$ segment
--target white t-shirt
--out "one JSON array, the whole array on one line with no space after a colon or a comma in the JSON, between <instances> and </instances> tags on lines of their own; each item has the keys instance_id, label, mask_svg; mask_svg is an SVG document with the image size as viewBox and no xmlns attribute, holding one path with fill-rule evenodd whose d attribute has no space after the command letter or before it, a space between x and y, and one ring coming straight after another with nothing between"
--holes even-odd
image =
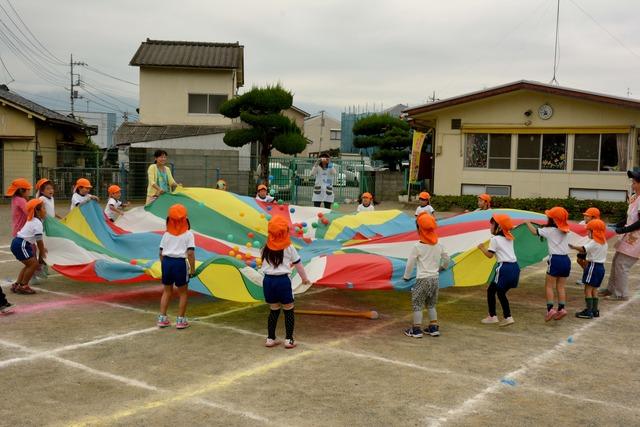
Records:
<instances>
[{"instance_id":1,"label":"white t-shirt","mask_svg":"<svg viewBox=\"0 0 640 427\"><path fill-rule=\"evenodd\" d=\"M435 212L434 208L430 205L425 205L427 206L418 206L415 212L415 216L417 217L422 213L424 212L430 214L431 216Z\"/></svg>"},{"instance_id":2,"label":"white t-shirt","mask_svg":"<svg viewBox=\"0 0 640 427\"><path fill-rule=\"evenodd\" d=\"M258 201L267 203L271 203L274 201L274 197L273 197L269 195L265 195L267 196L263 199L258 195L256 195L255 200Z\"/></svg>"},{"instance_id":3,"label":"white t-shirt","mask_svg":"<svg viewBox=\"0 0 640 427\"><path fill-rule=\"evenodd\" d=\"M375 211L374 204L372 203L371 202L369 206L364 206L363 204L359 204L357 208L357 212L370 211Z\"/></svg>"},{"instance_id":4,"label":"white t-shirt","mask_svg":"<svg viewBox=\"0 0 640 427\"><path fill-rule=\"evenodd\" d=\"M514 250L514 244L513 240L510 240L503 236L499 235L498 236L494 236L490 239L488 250L496 255L497 262L517 262L516 256Z\"/></svg>"},{"instance_id":5,"label":"white t-shirt","mask_svg":"<svg viewBox=\"0 0 640 427\"><path fill-rule=\"evenodd\" d=\"M590 262L601 263L605 263L607 257L608 245L607 243L601 244L591 239L583 246L586 251L586 260Z\"/></svg>"},{"instance_id":6,"label":"white t-shirt","mask_svg":"<svg viewBox=\"0 0 640 427\"><path fill-rule=\"evenodd\" d=\"M568 233L563 232L555 227L543 227L537 229L538 235L547 239L548 247L550 255L567 255L569 251L568 240Z\"/></svg>"},{"instance_id":7,"label":"white t-shirt","mask_svg":"<svg viewBox=\"0 0 640 427\"><path fill-rule=\"evenodd\" d=\"M408 258L404 276L405 280L411 277L415 265L417 265L416 279L438 276L440 267L446 268L449 262L449 257L442 245L438 243L434 245L425 244L417 241Z\"/></svg>"},{"instance_id":8,"label":"white t-shirt","mask_svg":"<svg viewBox=\"0 0 640 427\"><path fill-rule=\"evenodd\" d=\"M297 263L301 260L299 255L295 248L291 245L284 249L283 262L279 266L275 267L270 264L267 259L263 259L262 267L261 269L263 274L274 275L279 275L290 274L292 265Z\"/></svg>"},{"instance_id":9,"label":"white t-shirt","mask_svg":"<svg viewBox=\"0 0 640 427\"><path fill-rule=\"evenodd\" d=\"M180 235L176 236L168 232L165 232L160 243L160 248L162 251L162 255L174 258L186 258L188 249L195 249L195 238L193 233L188 229L186 232Z\"/></svg>"},{"instance_id":10,"label":"white t-shirt","mask_svg":"<svg viewBox=\"0 0 640 427\"><path fill-rule=\"evenodd\" d=\"M79 205L83 204L87 202L91 199L91 195L88 193L87 195L83 196L76 192L74 192L73 197L72 195L70 210L71 210Z\"/></svg>"},{"instance_id":11,"label":"white t-shirt","mask_svg":"<svg viewBox=\"0 0 640 427\"><path fill-rule=\"evenodd\" d=\"M118 209L122 206L122 202L119 200L114 199L116 198L109 198L109 199L105 208L104 211L107 217L114 221L116 220L119 215L115 212L114 212L110 209L110 205Z\"/></svg>"},{"instance_id":12,"label":"white t-shirt","mask_svg":"<svg viewBox=\"0 0 640 427\"><path fill-rule=\"evenodd\" d=\"M42 240L44 231L43 228L43 224L41 220L35 217L28 221L27 221L20 231L17 233L17 237L21 238L30 243L35 244L37 240Z\"/></svg>"},{"instance_id":13,"label":"white t-shirt","mask_svg":"<svg viewBox=\"0 0 640 427\"><path fill-rule=\"evenodd\" d=\"M49 198L43 195L39 196L39 200L42 200L45 207L47 216L55 218L55 204L54 199L53 197Z\"/></svg>"}]
</instances>

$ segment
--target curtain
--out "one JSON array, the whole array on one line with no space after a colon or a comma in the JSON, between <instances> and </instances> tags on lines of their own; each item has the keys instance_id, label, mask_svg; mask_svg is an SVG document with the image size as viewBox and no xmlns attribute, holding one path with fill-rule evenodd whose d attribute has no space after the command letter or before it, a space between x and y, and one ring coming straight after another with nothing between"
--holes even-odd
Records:
<instances>
[{"instance_id":1,"label":"curtain","mask_svg":"<svg viewBox=\"0 0 640 427\"><path fill-rule=\"evenodd\" d=\"M627 171L628 153L628 144L629 134L616 134L616 142L618 161L618 170L623 171Z\"/></svg>"}]
</instances>

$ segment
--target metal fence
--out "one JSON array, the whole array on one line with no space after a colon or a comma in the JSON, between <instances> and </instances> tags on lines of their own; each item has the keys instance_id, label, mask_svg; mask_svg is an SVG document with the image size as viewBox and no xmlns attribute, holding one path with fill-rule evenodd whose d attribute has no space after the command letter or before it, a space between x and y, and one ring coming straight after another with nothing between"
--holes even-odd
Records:
<instances>
[{"instance_id":1,"label":"metal fence","mask_svg":"<svg viewBox=\"0 0 640 427\"><path fill-rule=\"evenodd\" d=\"M3 190L7 187L11 180L21 176L35 182L44 176L56 184L56 199L67 199L71 197L74 183L81 177L89 179L94 186L93 193L100 197L107 197L107 187L117 183L122 189L124 200L142 200L146 197L147 181L147 169L154 159L149 149L130 149L126 153L114 151L106 152L90 152L66 150L49 151L21 150L10 150L5 147L1 150L0 175ZM261 182L257 158L242 156L236 151L229 150L223 152L190 154L188 149L169 153L169 165L177 182L189 187L203 187L214 188L217 181L222 178L227 182L229 191L254 196L257 185ZM275 197L289 203L310 205L315 178L311 174L311 170L317 159L289 157L269 159L270 188L275 190ZM334 182L335 202L355 201L363 191L375 192L375 173L373 168L362 160L348 160L334 159L333 164L337 172Z\"/></svg>"}]
</instances>

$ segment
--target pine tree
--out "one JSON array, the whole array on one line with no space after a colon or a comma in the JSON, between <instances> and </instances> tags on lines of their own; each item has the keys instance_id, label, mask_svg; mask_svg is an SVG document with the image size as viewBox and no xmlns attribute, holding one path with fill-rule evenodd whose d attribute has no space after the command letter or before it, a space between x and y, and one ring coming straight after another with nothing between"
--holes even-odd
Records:
<instances>
[{"instance_id":1,"label":"pine tree","mask_svg":"<svg viewBox=\"0 0 640 427\"><path fill-rule=\"evenodd\" d=\"M388 166L390 170L396 170L399 163L403 160L408 159L412 142L412 137L410 128L408 123L398 118L393 117L386 114L374 114L358 120L354 125L353 132L355 136L354 141L354 146L358 148L364 148L375 147L379 148L373 154L373 159L384 161Z\"/></svg>"}]
</instances>

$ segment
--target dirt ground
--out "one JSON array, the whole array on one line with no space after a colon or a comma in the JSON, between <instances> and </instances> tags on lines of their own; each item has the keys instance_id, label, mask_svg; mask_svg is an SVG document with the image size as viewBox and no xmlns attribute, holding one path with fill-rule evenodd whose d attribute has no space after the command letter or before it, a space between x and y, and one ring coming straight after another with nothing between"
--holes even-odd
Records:
<instances>
[{"instance_id":1,"label":"dirt ground","mask_svg":"<svg viewBox=\"0 0 640 427\"><path fill-rule=\"evenodd\" d=\"M506 328L479 324L486 313L485 288L443 289L438 307L442 336L407 339L401 331L410 324L410 294L393 292L353 292L314 288L296 299L298 309L378 310L382 318L375 320L297 315L296 322L297 349L265 348L267 307L218 301L195 294L190 297L188 315L194 320L189 330L157 329L155 324L161 288L158 284L112 285L74 282L55 274L37 287L36 296L11 295L8 285L19 269L9 251L9 207L0 205L0 278L10 301L17 305L16 313L0 317L0 386L4 391L0 404L0 426L84 425L149 426L202 425L248 426L267 424L316 426L497 425L623 426L640 425L640 380L638 356L640 352L638 266L632 270L633 298L627 302L602 301L599 320L575 319L573 313L584 306L581 288L573 284L579 275L575 266L568 287L568 318L544 324L544 264L524 269L519 288L509 292L515 324ZM283 336L283 320L281 316L278 335ZM169 313L174 320L176 302Z\"/></svg>"}]
</instances>

